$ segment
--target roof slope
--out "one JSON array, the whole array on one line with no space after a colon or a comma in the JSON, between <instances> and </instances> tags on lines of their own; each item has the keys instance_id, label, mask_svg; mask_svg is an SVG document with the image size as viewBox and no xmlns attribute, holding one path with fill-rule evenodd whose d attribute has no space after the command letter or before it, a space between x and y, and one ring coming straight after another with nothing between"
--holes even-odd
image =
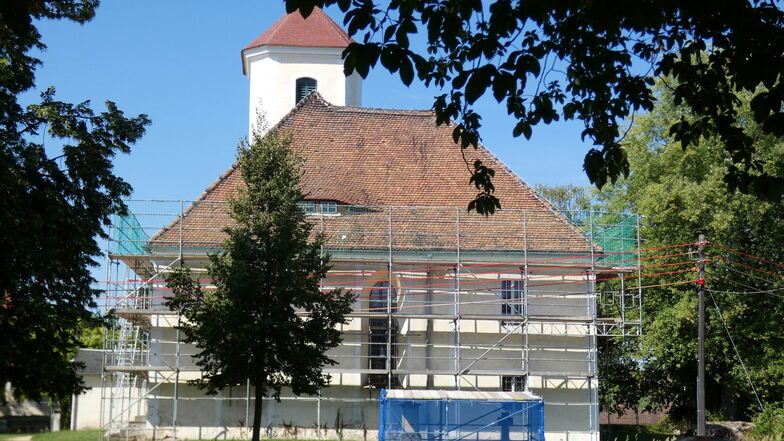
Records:
<instances>
[{"instance_id":1,"label":"roof slope","mask_svg":"<svg viewBox=\"0 0 784 441\"><path fill-rule=\"evenodd\" d=\"M584 234L484 147L462 151L453 141L450 126L436 126L433 111L390 110L334 106L324 101L317 92L303 99L273 130L292 137L292 147L304 157L305 161L301 184L308 199L336 201L342 204L378 207L448 207L440 217L450 217L460 210L466 225L461 228L461 246L495 250L585 250L591 247ZM185 214L185 239L205 244L207 228L222 236L219 230L227 225L227 220L213 215L200 217L200 211L216 208L210 201L225 201L235 197L242 182L241 173L234 165L201 195L197 204ZM503 209L487 220L476 213L465 214L465 208L478 192L469 182L469 166L476 158L497 171L494 181ZM454 237L454 222L422 222L424 212L400 210L395 229L414 231L430 237ZM386 231L386 216L368 212L353 212L349 215L326 219L335 228L347 228L350 220L352 229ZM384 235L367 235L354 245L369 248L383 245ZM155 236L151 241L176 242L175 224ZM528 210L527 231L523 237L521 213L514 210ZM220 238L215 236L212 243L220 243ZM395 245L405 246L399 239ZM469 237L475 237L473 246Z\"/></svg>"},{"instance_id":2,"label":"roof slope","mask_svg":"<svg viewBox=\"0 0 784 441\"><path fill-rule=\"evenodd\" d=\"M318 7L315 7L306 20L298 11L293 12L282 17L243 49L248 49L266 45L298 46L303 47L332 47L343 48L353 41L343 29Z\"/></svg>"}]
</instances>

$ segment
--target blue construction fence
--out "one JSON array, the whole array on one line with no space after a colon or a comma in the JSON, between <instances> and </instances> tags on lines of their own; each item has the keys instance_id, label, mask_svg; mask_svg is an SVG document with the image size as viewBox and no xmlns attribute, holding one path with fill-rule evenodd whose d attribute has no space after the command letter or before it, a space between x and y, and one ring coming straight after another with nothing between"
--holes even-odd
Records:
<instances>
[{"instance_id":1,"label":"blue construction fence","mask_svg":"<svg viewBox=\"0 0 784 441\"><path fill-rule=\"evenodd\" d=\"M379 441L438 441L481 440L504 441L544 441L544 403L542 399L526 392L512 393L497 392L485 393L478 393L454 391L421 391L381 390L379 433Z\"/></svg>"}]
</instances>

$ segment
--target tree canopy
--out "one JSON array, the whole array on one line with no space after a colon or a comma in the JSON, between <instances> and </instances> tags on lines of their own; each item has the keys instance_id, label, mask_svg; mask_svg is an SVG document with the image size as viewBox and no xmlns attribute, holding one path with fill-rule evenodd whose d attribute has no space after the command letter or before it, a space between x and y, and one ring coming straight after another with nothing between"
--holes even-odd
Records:
<instances>
[{"instance_id":1,"label":"tree canopy","mask_svg":"<svg viewBox=\"0 0 784 441\"><path fill-rule=\"evenodd\" d=\"M79 344L80 328L96 322L90 309L97 294L90 271L101 254L96 238L105 236L103 228L109 224L110 216L126 209L121 199L130 194L131 186L113 173L112 160L117 153L128 153L131 145L141 138L149 121L146 115L128 117L112 102L106 101L106 110L96 113L87 102L72 104L56 100L53 87L44 92L39 103L24 107L18 102L19 95L34 88L35 69L41 62L29 54L34 49L45 49L34 21L42 19L65 19L83 23L93 18L98 1L86 0L28 0L0 2L0 199L5 203L0 213L0 239L3 249L0 266L0 384L12 383L16 394L36 398L45 393L55 399L66 397L84 388L70 361L70 356ZM46 148L42 136L49 138Z\"/></svg>"},{"instance_id":2,"label":"tree canopy","mask_svg":"<svg viewBox=\"0 0 784 441\"><path fill-rule=\"evenodd\" d=\"M511 133L529 138L535 125L564 119L584 121L582 136L594 145L585 156L584 169L591 182L599 187L629 174L629 162L622 144L624 136L623 120L639 111L650 111L657 104L650 88L657 77L669 76L674 101L688 107L694 118L671 121L667 130L684 146L697 144L701 138L710 134L723 142L719 156L727 164L722 178L728 189L774 197L784 195L784 182L761 158L738 113L739 94L751 93L752 118L763 133L784 136L784 52L784 16L777 2L762 0L730 0L710 3L651 0L639 2L524 1L518 0L423 0L378 2L374 0L284 0L289 13L298 10L306 17L314 8L336 4L345 14L344 23L355 40L344 52L346 73L358 72L363 78L378 62L408 85L417 79L440 90L433 103L439 125L454 121L453 138L464 148L478 145L482 118L474 105L485 93L493 96L517 121ZM477 163L471 179L481 191L471 206L487 214L500 207L487 166ZM424 45L414 44L417 34L423 34Z\"/></svg>"},{"instance_id":3,"label":"tree canopy","mask_svg":"<svg viewBox=\"0 0 784 441\"><path fill-rule=\"evenodd\" d=\"M565 212L582 211L591 210L594 197L593 191L589 187L577 186L570 184L564 185L535 185L534 189L560 210Z\"/></svg>"},{"instance_id":4,"label":"tree canopy","mask_svg":"<svg viewBox=\"0 0 784 441\"><path fill-rule=\"evenodd\" d=\"M654 112L637 119L625 143L632 171L630 176L600 194L609 210L632 210L643 215L642 235L646 240L646 248L695 242L701 232L711 244L707 245L706 304L706 387L708 410L730 418L738 418L760 410L755 394L728 334L728 330L763 403L781 401L784 396L784 333L780 325L784 319L782 267L728 251L727 247L773 262L784 262L782 239L784 235L784 202L780 199L771 201L752 195L731 194L724 178L731 159L725 157L722 141L718 136L706 137L696 146L685 150L668 130L675 121L690 123L701 117L679 101L663 82L656 90L658 101ZM600 359L600 374L603 379L602 402L610 410L629 408L669 408L675 418L692 418L695 407L695 387L697 339L697 305L695 283L646 289L644 293L644 335L638 340L608 342ZM748 108L737 113L745 132L752 138L757 157L776 178L784 177L784 143L755 122ZM659 282L646 278L645 284L672 283L672 276L661 276ZM753 92L738 96L745 105L755 98ZM682 261L684 256L656 260L655 264Z\"/></svg>"},{"instance_id":5,"label":"tree canopy","mask_svg":"<svg viewBox=\"0 0 784 441\"><path fill-rule=\"evenodd\" d=\"M180 267L166 278L175 297L167 304L186 319L180 326L186 337L186 342L194 343L199 350L196 364L201 368L202 378L195 383L212 394L223 388L244 384L247 379L255 388L253 440L258 441L263 397L269 392L277 399L285 386L295 394L315 394L329 382L322 372L322 366L336 364L325 352L341 343L341 335L337 326L346 322L345 315L350 312L354 295L339 288L322 292L318 286L329 270L329 256L322 253L323 235L314 235L303 208L298 205L305 198L299 187L300 161L289 148L290 141L274 132L256 140L250 147L239 146L238 166L245 184L236 200L231 201L231 216L235 224L225 230L228 236L220 254L211 256L207 270L215 289L204 290L193 280L187 267Z\"/></svg>"}]
</instances>

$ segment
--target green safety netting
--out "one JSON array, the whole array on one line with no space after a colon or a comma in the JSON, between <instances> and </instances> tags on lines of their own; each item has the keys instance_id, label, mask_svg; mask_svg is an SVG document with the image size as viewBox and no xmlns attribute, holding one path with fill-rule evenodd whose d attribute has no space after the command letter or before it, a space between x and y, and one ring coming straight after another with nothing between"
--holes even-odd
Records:
<instances>
[{"instance_id":1,"label":"green safety netting","mask_svg":"<svg viewBox=\"0 0 784 441\"><path fill-rule=\"evenodd\" d=\"M115 216L113 224L112 244L111 249L112 253L117 254L136 255L147 254L145 247L149 237L137 219L132 213L127 215Z\"/></svg>"},{"instance_id":2,"label":"green safety netting","mask_svg":"<svg viewBox=\"0 0 784 441\"><path fill-rule=\"evenodd\" d=\"M594 230L593 239L595 244L602 252L610 254L597 260L597 263L606 263L621 267L636 265L637 256L635 251L638 247L637 240L637 235L638 221L637 216L630 216L616 224ZM631 251L628 253L622 253L625 251Z\"/></svg>"}]
</instances>

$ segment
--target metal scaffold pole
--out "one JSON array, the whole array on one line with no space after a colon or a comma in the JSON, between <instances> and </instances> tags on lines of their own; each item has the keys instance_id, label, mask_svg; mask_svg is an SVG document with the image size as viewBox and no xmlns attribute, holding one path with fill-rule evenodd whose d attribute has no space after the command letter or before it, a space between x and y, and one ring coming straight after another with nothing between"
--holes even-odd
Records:
<instances>
[{"instance_id":1,"label":"metal scaffold pole","mask_svg":"<svg viewBox=\"0 0 784 441\"><path fill-rule=\"evenodd\" d=\"M393 246L392 225L393 211L390 207L388 221L388 281L386 305L387 323L386 333L387 337L386 359L387 377L387 388L392 389L392 345L392 311L391 306L393 286Z\"/></svg>"},{"instance_id":2,"label":"metal scaffold pole","mask_svg":"<svg viewBox=\"0 0 784 441\"><path fill-rule=\"evenodd\" d=\"M460 373L461 356L460 349L461 342L460 335L460 318L461 270L461 226L460 209L456 209L456 256L455 277L456 281L454 301L455 302L454 309L455 316L454 320L455 338L454 336L455 352L455 377L456 389L461 390L461 382L459 377Z\"/></svg>"},{"instance_id":3,"label":"metal scaffold pole","mask_svg":"<svg viewBox=\"0 0 784 441\"><path fill-rule=\"evenodd\" d=\"M588 306L587 304L591 319L589 326L589 373L594 374L587 379L591 404L589 407L589 424L592 432L595 432L598 427L598 422L599 412L597 400L595 398L598 386L598 381L596 378L596 366L598 362L597 337L598 330L597 325L597 318L598 314L596 302L597 296L596 267L596 236L595 225L596 221L593 207L591 207L589 214L590 234L591 238L590 245L590 252L591 256L590 265L590 273L588 276L588 287L589 295L587 296Z\"/></svg>"},{"instance_id":4,"label":"metal scaffold pole","mask_svg":"<svg viewBox=\"0 0 784 441\"><path fill-rule=\"evenodd\" d=\"M175 379L174 390L172 423L173 429L173 437L176 441L177 436L179 389L180 367L180 329L181 321L179 315L177 317L177 324L175 338ZM184 211L184 201L180 200L180 212L178 225L179 233L179 261L180 265L184 265L183 254L183 233Z\"/></svg>"},{"instance_id":5,"label":"metal scaffold pole","mask_svg":"<svg viewBox=\"0 0 784 441\"><path fill-rule=\"evenodd\" d=\"M642 252L640 251L642 247L641 234L640 215L636 215L636 229L635 234L636 234L637 262L636 264L637 268L637 276L638 307L638 311L639 313L638 318L637 335L642 335L643 331L643 305L642 280L642 271L640 261L642 257Z\"/></svg>"},{"instance_id":6,"label":"metal scaffold pole","mask_svg":"<svg viewBox=\"0 0 784 441\"><path fill-rule=\"evenodd\" d=\"M529 338L529 307L528 303L529 291L529 273L528 250L529 246L528 242L527 215L527 211L523 210L523 241L524 265L523 269L524 273L523 286L523 305L522 312L524 316L523 331L523 351L522 370L526 375L524 382L524 390L529 392L529 359L530 355Z\"/></svg>"}]
</instances>

